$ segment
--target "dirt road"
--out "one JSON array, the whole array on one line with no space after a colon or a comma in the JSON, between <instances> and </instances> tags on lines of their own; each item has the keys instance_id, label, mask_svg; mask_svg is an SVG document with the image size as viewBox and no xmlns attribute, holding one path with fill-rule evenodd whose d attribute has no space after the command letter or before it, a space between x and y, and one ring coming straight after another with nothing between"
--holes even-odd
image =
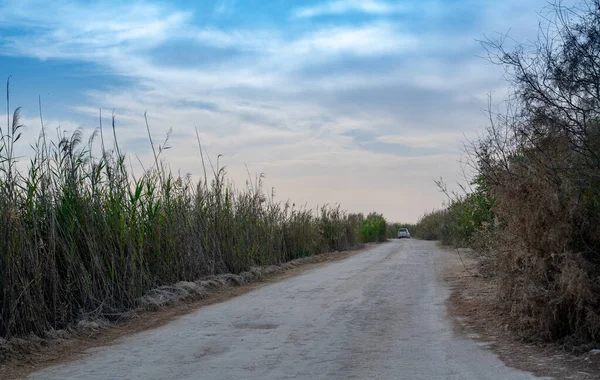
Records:
<instances>
[{"instance_id":1,"label":"dirt road","mask_svg":"<svg viewBox=\"0 0 600 380\"><path fill-rule=\"evenodd\" d=\"M472 341L454 333L452 323L447 317L444 302L448 294L442 279L442 271L450 253L438 249L434 243L414 240L402 240L381 245L349 258L261 288L223 303L202 308L163 327L126 338L116 345L95 350L81 360L33 374L35 379L242 379L487 379L535 379L532 375L507 367L495 356Z\"/></svg>"}]
</instances>

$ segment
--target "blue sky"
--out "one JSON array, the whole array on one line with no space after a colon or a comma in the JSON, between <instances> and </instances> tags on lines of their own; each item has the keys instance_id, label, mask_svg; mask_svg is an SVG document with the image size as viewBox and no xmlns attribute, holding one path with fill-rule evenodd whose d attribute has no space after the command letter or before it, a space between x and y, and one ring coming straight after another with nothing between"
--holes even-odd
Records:
<instances>
[{"instance_id":1,"label":"blue sky","mask_svg":"<svg viewBox=\"0 0 600 380\"><path fill-rule=\"evenodd\" d=\"M89 134L98 126L98 109L109 115L114 109L121 146L150 163L150 147L146 140L143 113L147 110L153 134L159 140L173 127L173 133L167 158L173 168L197 175L201 171L193 127L197 127L210 155L223 154L222 161L238 185L245 184L245 163L252 172L265 172L268 187L275 186L277 197L311 205L339 202L350 211L380 211L393 220L415 221L422 212L439 207L444 199L431 180L441 176L451 183L460 178L461 141L473 137L487 125L484 110L490 91L499 102L507 92L500 70L479 57L484 54L477 40L500 31L520 40L534 39L544 0L397 0L334 0L326 1L272 0L137 1L133 2L56 0L51 2L34 0L0 1L0 77L11 77L11 105L22 106L30 142L39 133L38 96L42 99L46 127L53 130L60 126L68 131L82 125ZM27 144L23 144L22 153L27 154Z\"/></svg>"}]
</instances>

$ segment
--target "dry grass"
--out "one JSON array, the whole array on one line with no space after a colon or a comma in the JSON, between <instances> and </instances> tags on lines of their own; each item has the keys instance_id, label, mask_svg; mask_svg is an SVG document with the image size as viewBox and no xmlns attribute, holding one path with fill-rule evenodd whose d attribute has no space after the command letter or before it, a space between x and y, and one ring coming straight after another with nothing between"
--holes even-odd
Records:
<instances>
[{"instance_id":1,"label":"dry grass","mask_svg":"<svg viewBox=\"0 0 600 380\"><path fill-rule=\"evenodd\" d=\"M528 371L540 376L550 376L557 379L590 380L600 377L600 354L591 352L585 355L574 355L564 352L561 346L556 344L535 344L523 339L521 332L512 329L513 318L504 312L503 303L498 300L499 290L503 285L499 278L487 277L480 271L481 267L476 257L472 258L467 258L463 251L463 257L468 269L467 273L458 258L447 268L446 279L451 287L451 293L447 303L449 314L454 319L457 332L476 340L481 345L494 351L506 363L510 366Z\"/></svg>"},{"instance_id":2,"label":"dry grass","mask_svg":"<svg viewBox=\"0 0 600 380\"><path fill-rule=\"evenodd\" d=\"M155 310L151 307L146 310L130 313L116 324L103 321L83 322L68 330L54 331L48 334L47 338L18 339L13 342L10 358L5 364L0 366L0 378L23 378L29 374L47 367L76 359L90 349L107 346L118 342L126 336L162 326L178 317L195 311L200 307L225 301L233 297L239 296L270 283L294 276L315 268L324 263L341 260L362 251L358 250L326 253L321 255L298 259L277 266L255 267L239 276L245 280L239 285L222 285L236 283L237 281L220 281L225 275L196 281L206 286L206 292L181 299L168 307Z\"/></svg>"},{"instance_id":3,"label":"dry grass","mask_svg":"<svg viewBox=\"0 0 600 380\"><path fill-rule=\"evenodd\" d=\"M492 191L496 200L495 212L501 223L494 229L478 235L476 239L478 249L481 253L486 274L496 275L501 284L498 288L498 300L511 320L511 326L525 338L532 341L559 341L567 348L583 353L597 347L600 335L600 263L595 252L600 246L600 237L587 226L600 222L598 215L590 215L585 211L589 206L577 196L581 189L574 185L573 179L566 175L560 175L559 184L548 181L541 174L533 175L536 165L527 165L526 175L517 168L511 168L511 173L495 173L495 178L504 178L493 183Z\"/></svg>"}]
</instances>

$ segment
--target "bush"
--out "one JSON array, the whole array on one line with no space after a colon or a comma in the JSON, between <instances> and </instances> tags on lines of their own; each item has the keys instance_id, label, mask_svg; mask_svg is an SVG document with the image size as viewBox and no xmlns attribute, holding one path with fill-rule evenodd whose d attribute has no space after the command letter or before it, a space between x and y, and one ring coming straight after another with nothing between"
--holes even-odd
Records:
<instances>
[{"instance_id":1,"label":"bush","mask_svg":"<svg viewBox=\"0 0 600 380\"><path fill-rule=\"evenodd\" d=\"M479 177L471 184L476 187L472 193L462 196L453 195L450 199L449 205L445 208L425 214L418 222L415 227L413 236L426 240L438 240L444 245L458 247L464 247L473 245L473 238L486 226L493 222L494 216L492 209L495 201L490 193L483 178Z\"/></svg>"},{"instance_id":2,"label":"bush","mask_svg":"<svg viewBox=\"0 0 600 380\"><path fill-rule=\"evenodd\" d=\"M508 52L500 41L486 41L493 61L504 66L514 90L509 100L508 114L496 119L482 139L471 146L472 160L494 201L492 208L495 218L477 238L478 248L490 259L491 267L500 278L499 298L511 320L510 326L527 338L561 342L568 346L586 349L600 341L600 185L600 7L600 0L588 0L569 10L558 3L552 8L554 16L547 16L548 25L542 26L541 37L532 50L522 46Z\"/></svg>"},{"instance_id":3,"label":"bush","mask_svg":"<svg viewBox=\"0 0 600 380\"><path fill-rule=\"evenodd\" d=\"M362 240L365 242L378 242L386 240L387 224L385 219L382 215L374 213L370 213L364 221L362 225Z\"/></svg>"}]
</instances>

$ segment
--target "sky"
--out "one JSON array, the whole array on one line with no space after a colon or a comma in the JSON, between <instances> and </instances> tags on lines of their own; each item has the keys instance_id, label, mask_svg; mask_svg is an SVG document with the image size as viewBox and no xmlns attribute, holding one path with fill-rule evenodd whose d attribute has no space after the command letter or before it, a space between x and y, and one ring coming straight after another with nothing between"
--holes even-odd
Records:
<instances>
[{"instance_id":1,"label":"sky","mask_svg":"<svg viewBox=\"0 0 600 380\"><path fill-rule=\"evenodd\" d=\"M488 125L485 111L490 93L493 101L502 101L507 89L500 68L489 63L478 40L503 32L524 43L535 38L545 0L220 0L134 1L0 0L0 80L11 77L10 108L22 106L26 134L18 151L26 156L40 131L38 97L41 101L45 127L50 131L82 129L89 135L98 127L101 108L105 127L114 113L120 147L150 166L152 154L143 117L146 111L153 138L159 143L172 128L166 158L172 170L199 176L202 169L195 132L196 127L204 149L214 159L221 153L220 161L238 187L243 187L249 172L265 174L265 189L275 189L275 199L313 206L339 203L350 212L381 212L388 220L414 222L425 212L441 207L445 198L432 181L441 177L452 187L463 179L461 143L475 138Z\"/></svg>"}]
</instances>

